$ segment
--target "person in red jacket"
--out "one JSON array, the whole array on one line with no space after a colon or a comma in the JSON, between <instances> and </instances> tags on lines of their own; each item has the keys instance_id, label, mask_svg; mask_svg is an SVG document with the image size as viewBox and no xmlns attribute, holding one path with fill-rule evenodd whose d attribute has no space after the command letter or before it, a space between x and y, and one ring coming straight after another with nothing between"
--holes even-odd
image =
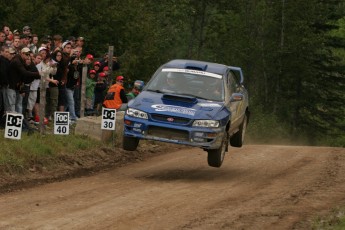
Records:
<instances>
[{"instance_id":1,"label":"person in red jacket","mask_svg":"<svg viewBox=\"0 0 345 230\"><path fill-rule=\"evenodd\" d=\"M115 109L119 111L123 111L127 109L127 105L128 101L126 95L123 85L124 77L122 76L118 76L116 79L116 83L111 86L108 91L103 102L103 106L107 108Z\"/></svg>"}]
</instances>

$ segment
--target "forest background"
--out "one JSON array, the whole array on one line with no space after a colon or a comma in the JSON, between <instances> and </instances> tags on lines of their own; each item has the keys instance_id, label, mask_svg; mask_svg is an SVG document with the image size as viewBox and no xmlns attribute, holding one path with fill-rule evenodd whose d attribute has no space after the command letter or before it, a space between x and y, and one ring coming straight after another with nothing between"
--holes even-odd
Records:
<instances>
[{"instance_id":1,"label":"forest background","mask_svg":"<svg viewBox=\"0 0 345 230\"><path fill-rule=\"evenodd\" d=\"M139 79L147 82L158 67L169 60L178 58L203 60L242 67L245 78L245 86L249 89L251 118L248 128L250 140L257 143L281 143L340 146L345 148L345 16L345 1L341 0L166 0L102 0L98 1L82 0L33 0L29 1L19 0L8 1L0 0L0 22L9 25L12 31L28 24L38 36L59 34L66 38L70 36L83 36L86 40L85 52L100 57L108 50L108 46L114 46L115 54L121 62L121 68L116 74L123 74L129 82Z\"/></svg>"}]
</instances>

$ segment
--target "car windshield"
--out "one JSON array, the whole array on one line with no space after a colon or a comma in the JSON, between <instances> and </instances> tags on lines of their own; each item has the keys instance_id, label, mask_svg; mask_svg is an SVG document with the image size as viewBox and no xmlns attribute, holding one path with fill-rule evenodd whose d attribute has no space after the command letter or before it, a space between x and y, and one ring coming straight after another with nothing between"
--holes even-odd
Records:
<instances>
[{"instance_id":1,"label":"car windshield","mask_svg":"<svg viewBox=\"0 0 345 230\"><path fill-rule=\"evenodd\" d=\"M163 93L167 93L190 96L204 99L214 101L224 101L224 88L223 79L221 75L209 73L198 71L179 69L163 69L152 78L144 90L159 92Z\"/></svg>"}]
</instances>

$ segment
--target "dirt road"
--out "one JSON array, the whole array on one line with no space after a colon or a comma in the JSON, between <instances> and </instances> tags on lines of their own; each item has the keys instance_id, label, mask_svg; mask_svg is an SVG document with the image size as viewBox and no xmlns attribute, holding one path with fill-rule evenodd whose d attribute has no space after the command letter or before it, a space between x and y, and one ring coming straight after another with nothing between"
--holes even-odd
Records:
<instances>
[{"instance_id":1,"label":"dirt road","mask_svg":"<svg viewBox=\"0 0 345 230\"><path fill-rule=\"evenodd\" d=\"M226 157L223 166L219 169L207 167L206 153L198 149L181 150L157 156L143 162L135 163L97 175L48 184L25 190L0 195L0 229L172 229L307 229L316 216L325 214L338 205L345 205L345 148L271 146L249 145L240 149L232 148Z\"/></svg>"}]
</instances>

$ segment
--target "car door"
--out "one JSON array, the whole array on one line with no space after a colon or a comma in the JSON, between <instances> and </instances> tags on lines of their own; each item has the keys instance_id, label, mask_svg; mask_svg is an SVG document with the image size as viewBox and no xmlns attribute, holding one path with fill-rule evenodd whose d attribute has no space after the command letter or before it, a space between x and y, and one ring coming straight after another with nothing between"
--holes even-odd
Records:
<instances>
[{"instance_id":1,"label":"car door","mask_svg":"<svg viewBox=\"0 0 345 230\"><path fill-rule=\"evenodd\" d=\"M230 95L233 96L234 94L241 95L242 95L244 99L244 88L243 88L241 83L243 79L243 77L241 69L237 67L231 67L230 70L229 75L228 73ZM232 114L231 125L234 128L238 127L241 124L243 115L244 115L244 108L245 108L244 104L244 100L232 100L230 106Z\"/></svg>"}]
</instances>

